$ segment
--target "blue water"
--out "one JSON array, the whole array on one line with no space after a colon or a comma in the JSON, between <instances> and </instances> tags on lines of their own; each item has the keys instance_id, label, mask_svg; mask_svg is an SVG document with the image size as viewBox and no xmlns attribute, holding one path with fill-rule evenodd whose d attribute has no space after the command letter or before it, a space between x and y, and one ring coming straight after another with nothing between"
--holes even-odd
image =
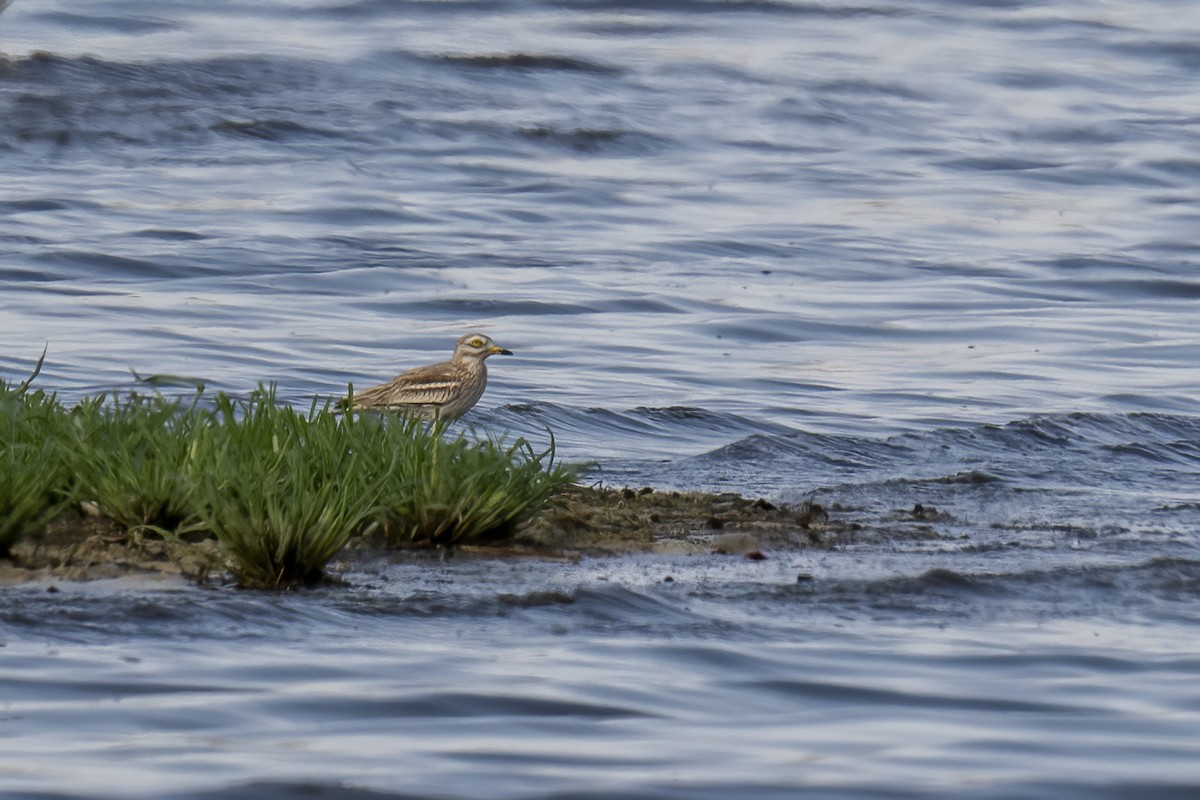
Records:
<instances>
[{"instance_id":1,"label":"blue water","mask_svg":"<svg viewBox=\"0 0 1200 800\"><path fill-rule=\"evenodd\" d=\"M347 587L280 597L156 581L22 586L0 590L0 796L52 798L428 797L433 798L1192 798L1200 795L1200 202L1200 6L1190 3L705 0L553 2L14 0L0 18L0 376L22 378L47 346L40 384L68 399L133 385L132 373L186 376L237 394L272 380L289 401L365 386L445 356L460 333L479 327L517 354L493 360L488 393L464 423L546 439L604 483L743 492L789 503L813 498L859 528L828 549L769 553L766 562L664 554L555 563L476 559L346 565ZM933 522L913 519L914 503L938 509Z\"/></svg>"}]
</instances>

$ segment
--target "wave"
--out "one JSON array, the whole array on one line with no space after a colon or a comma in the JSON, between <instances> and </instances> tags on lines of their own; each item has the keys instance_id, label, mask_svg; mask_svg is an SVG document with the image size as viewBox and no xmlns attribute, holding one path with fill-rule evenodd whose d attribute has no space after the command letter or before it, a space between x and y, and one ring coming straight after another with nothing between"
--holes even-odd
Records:
<instances>
[{"instance_id":1,"label":"wave","mask_svg":"<svg viewBox=\"0 0 1200 800\"><path fill-rule=\"evenodd\" d=\"M983 424L936 428L883 437L805 431L735 413L683 406L660 409L640 408L619 412L603 409L577 409L549 404L508 405L489 418L521 430L532 419L563 435L560 439L608 437L613 446L604 451L617 456L624 445L635 455L666 442L693 443L694 450L715 439L726 438L726 442L672 462L680 469L693 472L743 466L767 477L787 473L799 482L839 480L872 481L900 480L976 484L1005 479L1010 481L1076 478L1083 486L1095 481L1115 485L1193 478L1200 472L1200 417L1156 413L1039 415L1002 424Z\"/></svg>"}]
</instances>

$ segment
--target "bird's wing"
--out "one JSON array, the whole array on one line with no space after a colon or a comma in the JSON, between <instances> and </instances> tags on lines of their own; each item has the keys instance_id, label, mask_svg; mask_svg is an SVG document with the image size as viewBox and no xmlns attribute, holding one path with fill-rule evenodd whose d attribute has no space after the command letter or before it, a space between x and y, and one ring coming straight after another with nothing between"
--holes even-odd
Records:
<instances>
[{"instance_id":1,"label":"bird's wing","mask_svg":"<svg viewBox=\"0 0 1200 800\"><path fill-rule=\"evenodd\" d=\"M459 393L463 382L462 377L450 362L411 369L388 382L366 390L354 397L355 408L421 406L441 406Z\"/></svg>"}]
</instances>

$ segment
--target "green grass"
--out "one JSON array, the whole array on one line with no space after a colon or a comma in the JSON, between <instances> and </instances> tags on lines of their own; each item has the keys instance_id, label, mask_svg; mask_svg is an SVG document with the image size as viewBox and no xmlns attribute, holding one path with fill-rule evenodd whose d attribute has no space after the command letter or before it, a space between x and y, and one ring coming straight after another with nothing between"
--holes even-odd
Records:
<instances>
[{"instance_id":1,"label":"green grass","mask_svg":"<svg viewBox=\"0 0 1200 800\"><path fill-rule=\"evenodd\" d=\"M136 535L150 530L169 537L195 523L196 476L203 471L196 459L197 435L212 425L212 414L196 405L152 395L131 394L125 397L103 395L83 401L68 412L74 453L69 463L75 483L73 495L81 500L95 502L103 514Z\"/></svg>"},{"instance_id":2,"label":"green grass","mask_svg":"<svg viewBox=\"0 0 1200 800\"><path fill-rule=\"evenodd\" d=\"M41 391L30 392L27 385L41 371L41 360L30 378L15 387L0 380L0 557L8 555L11 547L24 537L35 535L62 510L68 499L67 472L64 457L68 450L62 435L64 412L54 397Z\"/></svg>"},{"instance_id":3,"label":"green grass","mask_svg":"<svg viewBox=\"0 0 1200 800\"><path fill-rule=\"evenodd\" d=\"M355 446L358 432L353 418L330 414L328 403L318 409L315 400L307 415L276 405L273 390L256 392L248 401L235 401L223 395L217 398L218 424L205 428L197 438L197 456L204 469L198 480L198 516L216 536L231 558L231 568L241 585L256 588L277 588L317 582L324 564L345 545L351 535L363 529L374 511L381 482L375 469L367 469L364 450Z\"/></svg>"},{"instance_id":4,"label":"green grass","mask_svg":"<svg viewBox=\"0 0 1200 800\"><path fill-rule=\"evenodd\" d=\"M443 429L401 417L334 413L331 402L314 399L303 414L278 403L273 387L239 400L222 394L204 403L198 393L190 402L140 395L92 397L66 410L51 396L28 390L28 381L14 388L0 382L0 556L22 537L34 535L69 503L90 500L134 537L153 532L166 536L207 531L219 540L237 583L251 588L283 588L316 582L325 565L353 536L380 529L396 545L454 545L505 538L541 509L552 493L574 479L574 470L554 463L553 446L540 453L520 438L510 445L501 437L448 436Z\"/></svg>"},{"instance_id":5,"label":"green grass","mask_svg":"<svg viewBox=\"0 0 1200 800\"><path fill-rule=\"evenodd\" d=\"M574 480L576 469L555 463L553 445L539 454L523 438L510 445L500 436L476 440L463 434L450 438L438 429L430 437L400 437L398 444L409 446L391 476L393 482L380 507L379 518L390 541L397 545L420 544L453 545L508 538L540 509L555 491Z\"/></svg>"}]
</instances>

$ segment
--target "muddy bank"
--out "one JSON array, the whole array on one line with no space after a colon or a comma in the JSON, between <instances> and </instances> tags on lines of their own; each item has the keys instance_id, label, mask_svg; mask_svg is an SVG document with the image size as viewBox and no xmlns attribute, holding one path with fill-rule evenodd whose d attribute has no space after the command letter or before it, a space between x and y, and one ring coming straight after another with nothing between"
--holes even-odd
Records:
<instances>
[{"instance_id":1,"label":"muddy bank","mask_svg":"<svg viewBox=\"0 0 1200 800\"><path fill-rule=\"evenodd\" d=\"M173 541L151 534L133 534L106 519L98 519L81 513L69 515L54 522L39 536L22 541L12 547L9 559L0 559L0 584L11 584L29 581L85 581L136 575L176 576L188 582L199 584L222 581L224 577L224 557L216 540L207 538L197 542Z\"/></svg>"},{"instance_id":2,"label":"muddy bank","mask_svg":"<svg viewBox=\"0 0 1200 800\"><path fill-rule=\"evenodd\" d=\"M575 560L588 556L651 553L764 559L775 553L887 541L941 538L935 523L947 521L936 509L920 505L871 520L860 510L803 503L792 507L738 495L656 491L652 489L574 487L563 493L510 540L489 545L461 546L452 552L457 557L528 557ZM0 559L0 583L83 581L134 575L155 575L201 585L221 585L229 582L220 548L214 538L176 542L151 533L133 534L105 519L74 513L54 523L39 537L14 545L10 559ZM447 554L427 548L393 549L369 537L353 540L338 556L329 573L353 572L355 564L377 558L425 558Z\"/></svg>"}]
</instances>

